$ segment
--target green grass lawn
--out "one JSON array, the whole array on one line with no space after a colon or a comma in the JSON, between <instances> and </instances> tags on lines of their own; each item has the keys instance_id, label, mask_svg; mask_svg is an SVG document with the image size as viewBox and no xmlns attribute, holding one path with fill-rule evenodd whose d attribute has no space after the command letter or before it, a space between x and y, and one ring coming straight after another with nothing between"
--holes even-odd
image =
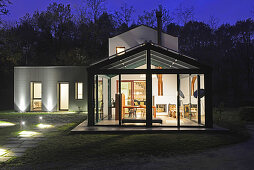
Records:
<instances>
[{"instance_id":1,"label":"green grass lawn","mask_svg":"<svg viewBox=\"0 0 254 170\"><path fill-rule=\"evenodd\" d=\"M22 121L26 121L25 122L24 130L32 130L36 125L40 123L39 117L42 116L43 118L42 123L53 124L51 125L57 124L78 123L79 123L83 120L86 119L86 114L78 113L80 114L74 113L64 113L55 112L57 113L52 112L48 113L44 112L40 113L32 112L23 113L8 111L1 111L0 114L0 121L13 123L16 125L14 126L4 127L0 127L0 146L5 144L9 137L13 137L17 136L17 133L21 130L20 125L21 120Z\"/></svg>"},{"instance_id":2,"label":"green grass lawn","mask_svg":"<svg viewBox=\"0 0 254 170\"><path fill-rule=\"evenodd\" d=\"M158 134L71 134L70 129L76 126L80 120L80 118L73 118L79 115L58 115L54 117L56 115L48 115L56 122L59 120L64 122L64 125L59 127L57 132L51 132L47 134L48 139L35 148L31 149L22 157L10 161L3 165L1 165L6 167L19 166L30 166L52 164L57 164L57 168L64 168L67 163L86 163L101 160L105 160L109 159L113 162L113 160L119 160L119 158L128 158L132 159L136 157L147 157L152 156L161 157L165 157L173 155L185 154L201 152L205 150L241 142L248 139L249 135L244 127L245 122L235 117L239 114L237 111L233 112L229 110L228 114L223 112L223 118L216 112L214 118L216 123L223 125L231 129L230 132L224 133L180 133ZM27 114L28 119L31 115ZM0 118L4 115L0 114Z\"/></svg>"}]
</instances>

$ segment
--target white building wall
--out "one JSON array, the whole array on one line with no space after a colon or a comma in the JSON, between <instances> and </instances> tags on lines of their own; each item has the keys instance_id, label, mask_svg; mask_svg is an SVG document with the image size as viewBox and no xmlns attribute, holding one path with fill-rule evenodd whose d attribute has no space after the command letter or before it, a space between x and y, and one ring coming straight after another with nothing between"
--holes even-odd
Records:
<instances>
[{"instance_id":1,"label":"white building wall","mask_svg":"<svg viewBox=\"0 0 254 170\"><path fill-rule=\"evenodd\" d=\"M157 30L154 29L143 25L139 26L126 32L111 38L109 38L109 56L116 54L116 47L125 47L125 49L128 49L136 46L145 42L149 42L149 41L153 42L157 44L158 41L157 36ZM162 46L166 47L173 50L178 51L178 37L174 37L170 35L163 33L162 34Z\"/></svg>"},{"instance_id":2,"label":"white building wall","mask_svg":"<svg viewBox=\"0 0 254 170\"><path fill-rule=\"evenodd\" d=\"M30 111L30 98L31 100L30 83L33 82L42 82L42 111L58 111L58 97L57 86L59 82L69 82L69 111L79 111L79 110L87 112L87 98L88 94L87 75L86 67L82 66L81 67L77 66L52 66L48 67L14 67L14 109L17 111ZM75 82L83 82L83 100L75 100Z\"/></svg>"}]
</instances>

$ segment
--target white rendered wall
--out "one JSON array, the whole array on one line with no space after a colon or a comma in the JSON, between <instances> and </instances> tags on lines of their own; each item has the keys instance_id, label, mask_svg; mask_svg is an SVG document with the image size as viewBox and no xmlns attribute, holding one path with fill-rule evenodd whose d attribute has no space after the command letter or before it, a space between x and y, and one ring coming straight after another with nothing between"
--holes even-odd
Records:
<instances>
[{"instance_id":1,"label":"white rendered wall","mask_svg":"<svg viewBox=\"0 0 254 170\"><path fill-rule=\"evenodd\" d=\"M86 67L64 66L54 66L50 67L14 67L14 109L17 111L30 111L30 82L42 82L42 111L58 111L58 97L57 86L59 82L69 82L69 110L72 111L79 111L79 110L87 112L87 98L88 94L87 85L87 74ZM75 100L75 82L83 82L83 100Z\"/></svg>"},{"instance_id":2,"label":"white rendered wall","mask_svg":"<svg viewBox=\"0 0 254 170\"><path fill-rule=\"evenodd\" d=\"M143 25L139 26L126 32L111 38L109 38L109 56L116 54L116 47L125 47L125 49L128 49L132 47L136 46L145 42L145 41L149 42L149 41L153 42L157 44L157 30L151 28ZM178 38L164 33L162 33L162 46L166 47L173 50L178 51Z\"/></svg>"}]
</instances>

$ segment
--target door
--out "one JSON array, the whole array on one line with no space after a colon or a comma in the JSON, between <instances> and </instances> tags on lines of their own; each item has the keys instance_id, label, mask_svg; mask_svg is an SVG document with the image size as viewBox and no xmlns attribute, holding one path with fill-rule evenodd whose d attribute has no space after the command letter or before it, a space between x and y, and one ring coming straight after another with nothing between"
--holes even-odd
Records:
<instances>
[{"instance_id":1,"label":"door","mask_svg":"<svg viewBox=\"0 0 254 170\"><path fill-rule=\"evenodd\" d=\"M69 83L60 83L59 86L59 110L69 110Z\"/></svg>"}]
</instances>

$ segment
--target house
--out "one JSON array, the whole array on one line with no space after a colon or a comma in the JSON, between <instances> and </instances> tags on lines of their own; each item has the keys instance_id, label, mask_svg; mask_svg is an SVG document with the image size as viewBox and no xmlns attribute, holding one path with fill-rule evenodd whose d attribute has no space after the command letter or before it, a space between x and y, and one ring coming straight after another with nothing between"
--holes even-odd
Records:
<instances>
[{"instance_id":1,"label":"house","mask_svg":"<svg viewBox=\"0 0 254 170\"><path fill-rule=\"evenodd\" d=\"M213 127L212 115L211 84L211 69L195 60L178 52L178 38L167 34L161 31L161 15L157 12L158 26L158 30L142 25L109 39L109 57L88 66L59 66L37 67L14 67L14 103L16 111L44 111L48 112L55 111L83 111L88 113L88 125L91 126L130 126L137 126L141 125L149 127L153 126L192 127Z\"/></svg>"}]
</instances>

